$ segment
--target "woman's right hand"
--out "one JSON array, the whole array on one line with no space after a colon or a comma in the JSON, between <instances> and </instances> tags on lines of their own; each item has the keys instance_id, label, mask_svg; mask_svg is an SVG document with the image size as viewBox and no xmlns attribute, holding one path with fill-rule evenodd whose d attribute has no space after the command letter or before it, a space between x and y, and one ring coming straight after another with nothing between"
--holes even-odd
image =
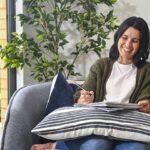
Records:
<instances>
[{"instance_id":1,"label":"woman's right hand","mask_svg":"<svg viewBox=\"0 0 150 150\"><path fill-rule=\"evenodd\" d=\"M92 91L81 90L80 93L80 97L77 102L77 103L82 104L88 104L93 102L94 98L94 92Z\"/></svg>"}]
</instances>

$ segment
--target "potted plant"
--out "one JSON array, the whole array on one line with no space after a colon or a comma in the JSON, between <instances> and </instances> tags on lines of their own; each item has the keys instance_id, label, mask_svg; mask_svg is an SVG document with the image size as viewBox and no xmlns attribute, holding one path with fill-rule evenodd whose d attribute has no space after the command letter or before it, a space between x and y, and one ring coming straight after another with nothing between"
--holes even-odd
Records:
<instances>
[{"instance_id":1,"label":"potted plant","mask_svg":"<svg viewBox=\"0 0 150 150\"><path fill-rule=\"evenodd\" d=\"M19 14L18 16L22 25L28 24L32 27L34 27L35 33L34 37L29 37L27 33L18 34L17 32L12 33L13 37L11 42L7 44L4 48L1 47L0 53L1 57L4 61L5 67L18 68L23 68L26 64L31 70L31 75L35 79L39 81L47 81L51 80L58 71L62 71L66 77L80 75L79 71L76 71L74 66L78 58L82 55L86 53L92 52L96 53L100 58L101 52L105 48L106 44L109 34L117 28L116 22L117 20L113 13L113 4L115 4L117 0L52 0L24 0L24 5L25 7L24 14ZM74 42L73 47L67 53L70 57L65 57L64 55L66 47L69 43L68 36L70 33L62 30L66 23L70 23L68 24L75 27L74 32L78 32L79 36L79 40ZM108 6L108 7L112 9L105 14L98 9L101 4Z\"/></svg>"}]
</instances>

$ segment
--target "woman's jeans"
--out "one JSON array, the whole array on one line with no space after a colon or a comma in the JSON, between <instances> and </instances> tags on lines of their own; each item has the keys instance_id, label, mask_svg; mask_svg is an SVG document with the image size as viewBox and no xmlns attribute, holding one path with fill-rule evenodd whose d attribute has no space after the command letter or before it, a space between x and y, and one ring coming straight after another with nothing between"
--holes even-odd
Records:
<instances>
[{"instance_id":1,"label":"woman's jeans","mask_svg":"<svg viewBox=\"0 0 150 150\"><path fill-rule=\"evenodd\" d=\"M56 147L59 148L61 150L150 150L150 144L148 143L141 142L129 141L119 141L106 138L100 137L101 136L91 135L93 136L88 136L83 138L71 140L70 141L66 141L65 143L68 148L69 149L65 148L61 149L62 148Z\"/></svg>"}]
</instances>

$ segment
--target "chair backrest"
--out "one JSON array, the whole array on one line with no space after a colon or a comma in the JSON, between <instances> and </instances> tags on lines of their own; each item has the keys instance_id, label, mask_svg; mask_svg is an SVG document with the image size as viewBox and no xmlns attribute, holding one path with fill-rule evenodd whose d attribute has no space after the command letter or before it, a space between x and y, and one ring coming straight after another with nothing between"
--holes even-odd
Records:
<instances>
[{"instance_id":1,"label":"chair backrest","mask_svg":"<svg viewBox=\"0 0 150 150\"><path fill-rule=\"evenodd\" d=\"M44 115L44 111L46 106L49 95L50 88L51 84L49 83L44 83L40 84L37 84L24 87L16 91L11 98L8 108L2 137L1 146L1 150L30 150L30 148L32 144L39 143L39 137L31 133L32 128L42 119Z\"/></svg>"}]
</instances>

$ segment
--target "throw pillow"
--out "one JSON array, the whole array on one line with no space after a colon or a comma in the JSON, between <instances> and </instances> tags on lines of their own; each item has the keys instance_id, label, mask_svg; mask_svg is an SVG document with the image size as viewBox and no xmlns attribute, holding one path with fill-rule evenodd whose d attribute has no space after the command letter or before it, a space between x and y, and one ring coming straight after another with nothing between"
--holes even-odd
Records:
<instances>
[{"instance_id":1,"label":"throw pillow","mask_svg":"<svg viewBox=\"0 0 150 150\"><path fill-rule=\"evenodd\" d=\"M69 84L66 80L62 73L63 72L59 72L54 78L52 82L50 93L47 105L45 111L45 115L46 115L58 108L66 106L72 106L73 104L73 95L76 89L76 85L72 84Z\"/></svg>"},{"instance_id":2,"label":"throw pillow","mask_svg":"<svg viewBox=\"0 0 150 150\"><path fill-rule=\"evenodd\" d=\"M60 108L51 113L42 120L32 131L32 132L37 134L42 137L49 139L56 140L64 140L76 138L85 136L93 134L103 136L111 137L111 138L127 140L132 140L146 142L150 142L150 114L148 114L132 110L109 112L109 113L100 109L93 107L79 107L75 106L77 107L68 107Z\"/></svg>"}]
</instances>

